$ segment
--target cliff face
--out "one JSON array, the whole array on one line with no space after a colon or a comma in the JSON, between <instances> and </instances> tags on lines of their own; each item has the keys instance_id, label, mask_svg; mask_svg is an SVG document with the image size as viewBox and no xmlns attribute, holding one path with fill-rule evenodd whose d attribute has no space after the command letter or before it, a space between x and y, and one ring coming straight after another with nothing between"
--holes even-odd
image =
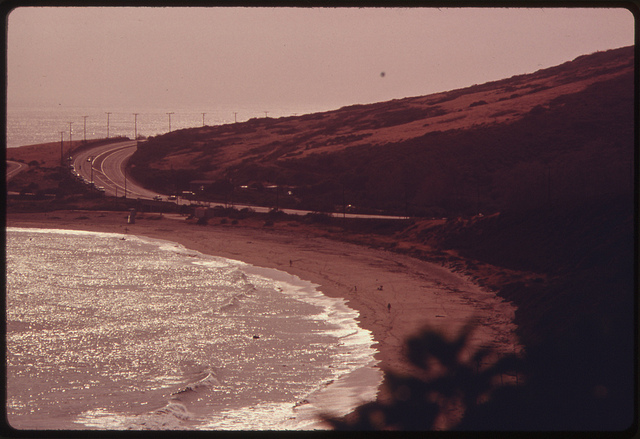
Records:
<instances>
[{"instance_id":1,"label":"cliff face","mask_svg":"<svg viewBox=\"0 0 640 439\"><path fill-rule=\"evenodd\" d=\"M132 172L142 182L168 192L185 189L189 180L202 179L216 181L207 195L218 200L234 187L275 184L293 187L292 196L283 198L283 205L323 210L345 203L360 208L430 216L497 212L515 208L536 208L546 203L601 196L629 188L632 170L633 150L633 46L584 56L558 66L533 73L452 91L367 105L355 105L328 112L275 119L263 118L235 124L182 130L153 138L141 146L132 159Z\"/></svg>"}]
</instances>

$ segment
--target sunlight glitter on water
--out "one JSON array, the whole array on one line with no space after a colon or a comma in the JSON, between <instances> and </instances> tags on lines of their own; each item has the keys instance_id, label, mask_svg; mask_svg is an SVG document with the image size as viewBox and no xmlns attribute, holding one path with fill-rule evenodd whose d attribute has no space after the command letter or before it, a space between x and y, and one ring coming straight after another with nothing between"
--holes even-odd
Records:
<instances>
[{"instance_id":1,"label":"sunlight glitter on water","mask_svg":"<svg viewBox=\"0 0 640 439\"><path fill-rule=\"evenodd\" d=\"M325 383L373 362L372 335L358 328L353 319L357 314L344 305L344 301L324 297L313 285L279 272L249 266L241 262L206 256L167 242L114 234L8 229L7 240L7 361L10 422L28 428L43 428L48 415L69 428L116 424L125 428L141 428L140 417L149 416L150 408L183 406L187 411L168 409L160 415L169 416L183 428L234 428L233 422L216 423L221 412L234 413L282 404L293 410L296 402ZM269 421L259 421L250 428L279 428L272 415ZM289 416L280 421L290 423Z\"/></svg>"}]
</instances>

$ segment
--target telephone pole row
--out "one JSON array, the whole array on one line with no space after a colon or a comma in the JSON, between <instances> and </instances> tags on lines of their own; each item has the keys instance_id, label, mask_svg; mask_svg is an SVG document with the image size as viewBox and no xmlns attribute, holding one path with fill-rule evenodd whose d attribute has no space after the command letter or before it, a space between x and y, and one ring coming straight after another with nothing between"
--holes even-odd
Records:
<instances>
[{"instance_id":1,"label":"telephone pole row","mask_svg":"<svg viewBox=\"0 0 640 439\"><path fill-rule=\"evenodd\" d=\"M84 115L86 116L82 116L84 120L84 143L86 143L86 120L88 116Z\"/></svg>"},{"instance_id":2,"label":"telephone pole row","mask_svg":"<svg viewBox=\"0 0 640 439\"><path fill-rule=\"evenodd\" d=\"M137 143L137 115L140 113L133 113L134 117L134 139Z\"/></svg>"},{"instance_id":3,"label":"telephone pole row","mask_svg":"<svg viewBox=\"0 0 640 439\"><path fill-rule=\"evenodd\" d=\"M105 112L107 115L107 140L109 137L109 122L110 114L113 114L110 112Z\"/></svg>"},{"instance_id":4,"label":"telephone pole row","mask_svg":"<svg viewBox=\"0 0 640 439\"><path fill-rule=\"evenodd\" d=\"M169 121L169 132L171 132L171 115L175 113L173 112L167 112L166 114L168 115Z\"/></svg>"}]
</instances>

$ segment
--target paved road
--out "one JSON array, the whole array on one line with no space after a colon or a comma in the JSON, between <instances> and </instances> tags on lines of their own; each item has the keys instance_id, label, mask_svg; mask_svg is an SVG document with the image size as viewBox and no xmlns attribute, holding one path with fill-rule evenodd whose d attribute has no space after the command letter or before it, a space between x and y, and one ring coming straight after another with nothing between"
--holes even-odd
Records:
<instances>
[{"instance_id":1,"label":"paved road","mask_svg":"<svg viewBox=\"0 0 640 439\"><path fill-rule=\"evenodd\" d=\"M21 172L27 168L27 165L21 162L7 161L6 164L7 165L6 170L6 180L7 182L20 172Z\"/></svg>"},{"instance_id":2,"label":"paved road","mask_svg":"<svg viewBox=\"0 0 640 439\"><path fill-rule=\"evenodd\" d=\"M104 145L78 152L74 155L73 163L75 170L88 181L94 182L96 187L104 187L106 196L125 196L131 198L151 199L159 194L144 188L125 176L125 166L130 156L136 151L136 141L126 141Z\"/></svg>"},{"instance_id":3,"label":"paved road","mask_svg":"<svg viewBox=\"0 0 640 439\"><path fill-rule=\"evenodd\" d=\"M136 151L136 141L127 141L103 145L76 153L73 162L76 171L87 180L95 182L96 186L105 188L105 194L109 196L124 196L126 183L126 196L130 198L152 199L157 196L161 196L166 201L167 195L157 193L138 185L125 175L125 166L130 156ZM407 218L399 216L355 214L347 213L343 217L349 218L387 219L401 220ZM239 204L233 206L238 209L249 208L257 212L268 212L273 208L267 207ZM213 202L197 202L179 198L176 202L182 204L202 204L206 206L214 206L222 203ZM287 214L304 215L314 212L308 210L286 209L279 209ZM342 217L343 213L332 213L331 216Z\"/></svg>"}]
</instances>

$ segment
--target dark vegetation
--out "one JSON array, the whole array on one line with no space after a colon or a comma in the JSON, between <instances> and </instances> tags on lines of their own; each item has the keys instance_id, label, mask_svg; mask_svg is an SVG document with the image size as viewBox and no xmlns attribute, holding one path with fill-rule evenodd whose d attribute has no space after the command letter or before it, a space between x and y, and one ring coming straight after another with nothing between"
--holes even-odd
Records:
<instances>
[{"instance_id":1,"label":"dark vegetation","mask_svg":"<svg viewBox=\"0 0 640 439\"><path fill-rule=\"evenodd\" d=\"M300 196L313 201L319 210L323 207L320 200L329 205L342 205L343 193L347 204L418 216L449 216L499 212L537 208L553 203L561 204L607 197L612 193L633 190L633 96L626 92L632 88L632 75L597 84L582 93L556 98L548 108L533 109L529 115L511 124L489 126L468 130L432 133L394 145L352 147L334 154L322 154L287 160L279 164L279 181L301 186ZM273 169L256 165L242 173L237 171L240 179L255 176L269 178L275 173Z\"/></svg>"},{"instance_id":2,"label":"dark vegetation","mask_svg":"<svg viewBox=\"0 0 640 439\"><path fill-rule=\"evenodd\" d=\"M80 182L71 175L67 169L61 167L53 168L44 168L39 166L35 161L29 162L29 168L16 176L11 180L7 186L7 190L17 192L24 197L29 197L36 200L42 200L48 198L55 198L59 200L67 196L72 196L83 195L87 197L91 197L91 193L86 189L85 185Z\"/></svg>"},{"instance_id":3,"label":"dark vegetation","mask_svg":"<svg viewBox=\"0 0 640 439\"><path fill-rule=\"evenodd\" d=\"M523 359L509 353L496 361L491 359L491 350L479 349L466 358L469 338L473 331L473 324L468 324L452 341L429 328L406 341L406 356L416 369L416 373L403 375L389 372L385 374L385 385L390 396L386 401L379 400L362 405L344 418L325 418L336 430L381 430L426 431L441 426L437 421L454 407L462 411L461 420L454 425L454 430L481 432L497 431L522 432L548 431L561 432L569 431L618 433L623 437L630 437L638 426L634 425L633 390L628 378L633 372L632 361L625 362L624 375L611 374L619 368L610 366L611 347L602 332L585 320L570 331L529 349Z\"/></svg>"},{"instance_id":4,"label":"dark vegetation","mask_svg":"<svg viewBox=\"0 0 640 439\"><path fill-rule=\"evenodd\" d=\"M488 218L454 219L425 231L418 239L432 244L440 250L453 249L470 261L479 261L508 269L524 271L533 274L511 282L495 283L480 276L480 282L517 306L515 322L520 340L526 348L524 358L516 359L522 380L519 387L495 388L489 400L480 404L470 404L461 422L454 428L466 430L571 430L634 431L637 427L637 377L635 363L637 359L637 308L634 255L635 227L632 195L628 193L593 202L502 214ZM391 402L377 402L364 407L356 423L352 417L334 424L340 428L382 428L371 423L371 413L381 409L386 419L394 419L392 413L405 403L396 396ZM461 375L455 370L461 365L447 366L451 374L472 382L467 384L471 389L483 385L485 376ZM414 402L440 389L441 383L422 380ZM405 423L387 422L383 428L415 429L416 421ZM386 380L393 396L399 393L397 376ZM434 407L423 401L422 409L427 416L432 416ZM447 398L460 397L449 386ZM466 270L474 275L474 262L468 262ZM430 346L426 352L436 355L438 351ZM430 339L435 335L426 333L421 336ZM401 379L421 380L413 376Z\"/></svg>"},{"instance_id":5,"label":"dark vegetation","mask_svg":"<svg viewBox=\"0 0 640 439\"><path fill-rule=\"evenodd\" d=\"M410 99L347 107L333 112L283 119L254 119L245 123L200 130L184 130L157 137L142 145L132 159L132 171L136 180L166 193L187 190L190 180L213 178L215 182L201 196L210 200L230 200L275 206L275 197L267 191L248 192L239 189L242 185L269 184L291 188L292 196L279 198L280 207L300 208L317 211L340 211L348 205L361 212L379 212L426 217L470 215L541 208L551 204L579 203L586 200L603 199L621 191L631 191L633 184L633 72L593 84L581 92L559 96L547 104L533 107L528 113L507 123L486 124L467 129L431 132L405 141L385 144L362 144L327 152L301 154L315 148L366 141L372 129L409 123L447 114L439 103L479 90L501 88L519 91L512 98L550 88L541 86L529 87L526 81L555 75L566 81L595 74L585 66L629 55L621 50L596 54L570 62L571 69L565 65L533 74L450 92L425 107L417 107ZM243 160L227 165L218 157L222 147L241 143L244 133L291 133L250 149ZM168 169L158 161L177 153L194 153L192 167ZM486 99L471 102L470 107L487 105ZM503 109L492 117L510 114L515 110ZM295 134L296 121L308 128ZM466 115L452 114L452 120Z\"/></svg>"},{"instance_id":6,"label":"dark vegetation","mask_svg":"<svg viewBox=\"0 0 640 439\"><path fill-rule=\"evenodd\" d=\"M551 69L437 95L424 109L411 106L411 99L341 108L335 112L274 120L266 118L200 130L183 130L148 139L133 157L131 170L137 180L166 193L189 189L190 181L215 177L199 197L224 203L245 202L275 207L301 207L317 212L295 220L276 210L260 216L266 228L297 221L333 231L336 238L351 239L358 234L371 234L370 243L399 251L399 241L433 247L433 252L415 255L447 263L445 251L452 250L468 261L465 269L483 285L515 304L518 334L527 354L522 358L508 357L502 362L485 368L458 361L457 353L464 347L470 328L453 342L429 331L408 342L408 353L418 372L412 376L385 375L391 399L367 404L350 417L332 422L339 429L431 429L447 401L463 401L467 411L456 428L474 430L625 430L637 421L635 408L637 342L635 258L637 250L634 146L636 139L632 72L595 83L581 92L559 96L544 105L532 106L524 116L506 122L475 126L468 129L431 132L402 142L353 146L331 152L300 154L335 142L368 141L371 129L397 125L447 114L441 105L472 91L504 89L503 102L546 90L529 82L554 75L562 84L598 74L620 71L634 61L629 48L590 55ZM56 170L44 170L35 163L11 182L15 191L42 195L41 207L92 205L104 207L105 200L91 200ZM244 135L269 134L269 128L289 137L254 147L243 160L227 167L218 161L225 146L238 144ZM343 211L407 214L413 219L400 222L332 218L322 212ZM201 224L233 226L257 213L219 208ZM479 263L523 273L512 280L496 280L478 270ZM192 165L173 168L162 160L177 152L194 154ZM516 373L523 379L517 386L496 386L496 377ZM434 380L426 356L443 364L446 374ZM629 62L601 70L592 68L626 56ZM418 228L431 217L448 219L440 225ZM304 122L323 133L321 137L295 127ZM516 115L515 110L502 109L491 117ZM24 201L11 201L16 209L30 209ZM490 105L484 100L473 100L471 107ZM477 360L482 363L487 352L478 352ZM464 118L465 114L451 114L449 119Z\"/></svg>"}]
</instances>

